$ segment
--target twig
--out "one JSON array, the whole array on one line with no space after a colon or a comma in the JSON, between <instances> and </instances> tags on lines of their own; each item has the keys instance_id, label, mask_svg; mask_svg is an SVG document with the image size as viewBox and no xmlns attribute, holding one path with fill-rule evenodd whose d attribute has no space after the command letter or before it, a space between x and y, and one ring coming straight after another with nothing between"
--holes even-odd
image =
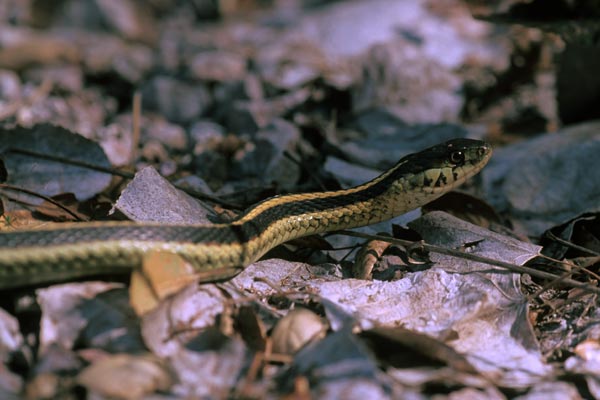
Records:
<instances>
[{"instance_id":1,"label":"twig","mask_svg":"<svg viewBox=\"0 0 600 400\"><path fill-rule=\"evenodd\" d=\"M592 286L586 283L570 279L563 279L559 276L532 268L513 264L452 249L442 247L425 243L421 243L378 235L372 235L351 231L343 230L335 232L335 234L344 234L349 236L373 240L380 240L409 247L413 247L416 245L430 252L447 255L453 257L465 259L499 267L512 271L522 273L526 273L532 276L545 279L555 280L559 279L564 283L571 286L581 288L596 293L600 293L600 288Z\"/></svg>"},{"instance_id":2,"label":"twig","mask_svg":"<svg viewBox=\"0 0 600 400\"><path fill-rule=\"evenodd\" d=\"M572 269L571 271L565 273L550 281L544 285L532 295L533 298L538 297L544 292L555 285L557 282L563 281L570 276L575 273L579 272L583 272L588 274L599 280L600 280L600 276L587 269L586 267L574 264L568 264ZM544 255L540 255L540 257L562 264L567 264L567 263L562 261L553 259Z\"/></svg>"},{"instance_id":3,"label":"twig","mask_svg":"<svg viewBox=\"0 0 600 400\"><path fill-rule=\"evenodd\" d=\"M23 193L36 197L40 198L52 204L66 212L73 217L78 221L82 221L81 217L74 213L66 207L52 198L30 190L23 188L6 184L0 184L0 188L11 190Z\"/></svg>"},{"instance_id":4,"label":"twig","mask_svg":"<svg viewBox=\"0 0 600 400\"><path fill-rule=\"evenodd\" d=\"M563 261L541 254L540 253L539 257L546 260L562 265L567 266L564 268L564 272L569 275L578 272L582 272L587 274L591 276L596 280L600 281L600 275L594 272L589 270L586 266L576 264L571 262Z\"/></svg>"},{"instance_id":5,"label":"twig","mask_svg":"<svg viewBox=\"0 0 600 400\"><path fill-rule=\"evenodd\" d=\"M109 174L119 176L126 179L133 179L135 175L131 173L117 169L108 167L104 167L77 160L70 159L58 156L40 153L34 151L18 148L7 148L5 151L53 161L76 166ZM242 208L239 204L233 203L219 198L215 196L210 195L175 184L174 185L177 189L181 190L190 195L199 199L209 201L230 208L238 210Z\"/></svg>"},{"instance_id":6,"label":"twig","mask_svg":"<svg viewBox=\"0 0 600 400\"><path fill-rule=\"evenodd\" d=\"M141 94L138 89L134 94L133 98L132 113L132 136L130 152L130 160L132 164L137 158L137 151L141 136L140 128L141 116Z\"/></svg>"},{"instance_id":7,"label":"twig","mask_svg":"<svg viewBox=\"0 0 600 400\"><path fill-rule=\"evenodd\" d=\"M563 239L554 235L550 230L547 234L548 238L559 243L572 248L592 255L599 256L600 256L600 253L597 252L588 248L583 247L575 244L569 241Z\"/></svg>"}]
</instances>

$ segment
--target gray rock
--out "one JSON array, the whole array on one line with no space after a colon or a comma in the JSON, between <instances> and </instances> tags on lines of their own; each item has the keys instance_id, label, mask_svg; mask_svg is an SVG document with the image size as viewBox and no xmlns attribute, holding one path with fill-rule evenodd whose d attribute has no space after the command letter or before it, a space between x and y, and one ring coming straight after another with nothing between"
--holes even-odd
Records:
<instances>
[{"instance_id":1,"label":"gray rock","mask_svg":"<svg viewBox=\"0 0 600 400\"><path fill-rule=\"evenodd\" d=\"M200 84L192 84L166 76L157 76L142 90L144 106L157 111L171 121L178 123L188 123L204 114L212 102L210 94L206 88Z\"/></svg>"}]
</instances>

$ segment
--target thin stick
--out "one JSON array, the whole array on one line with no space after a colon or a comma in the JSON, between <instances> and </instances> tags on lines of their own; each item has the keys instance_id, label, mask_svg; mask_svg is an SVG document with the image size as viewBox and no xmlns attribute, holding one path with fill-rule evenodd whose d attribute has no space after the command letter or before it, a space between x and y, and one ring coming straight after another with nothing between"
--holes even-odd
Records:
<instances>
[{"instance_id":1,"label":"thin stick","mask_svg":"<svg viewBox=\"0 0 600 400\"><path fill-rule=\"evenodd\" d=\"M133 97L132 114L132 138L130 152L130 162L133 164L137 158L137 150L140 142L141 134L140 130L141 114L141 93L137 90L136 90Z\"/></svg>"},{"instance_id":2,"label":"thin stick","mask_svg":"<svg viewBox=\"0 0 600 400\"><path fill-rule=\"evenodd\" d=\"M66 207L52 198L30 190L23 188L6 184L0 184L0 188L11 190L23 193L36 197L40 198L52 204L66 212L73 217L78 221L82 221L81 217L74 213Z\"/></svg>"},{"instance_id":3,"label":"thin stick","mask_svg":"<svg viewBox=\"0 0 600 400\"><path fill-rule=\"evenodd\" d=\"M591 276L596 280L600 281L600 275L591 271L584 266L582 266L572 263L555 259L551 257L540 254L539 257L561 265L565 266L563 270L566 274L572 274L578 272L582 272L587 274Z\"/></svg>"},{"instance_id":4,"label":"thin stick","mask_svg":"<svg viewBox=\"0 0 600 400\"><path fill-rule=\"evenodd\" d=\"M600 253L599 253L588 248L583 247L575 244L569 241L563 239L557 236L550 231L547 234L548 238L566 246L592 255L599 256L600 256Z\"/></svg>"},{"instance_id":5,"label":"thin stick","mask_svg":"<svg viewBox=\"0 0 600 400\"><path fill-rule=\"evenodd\" d=\"M532 295L533 298L540 296L544 292L552 287L557 283L564 280L573 274L579 272L583 272L588 274L599 280L600 280L600 277L596 274L589 270L585 267L574 264L569 264L572 270L563 274L559 276L553 280L551 280L534 293ZM562 264L566 264L565 262L558 260L553 259L547 256L541 255L540 257Z\"/></svg>"},{"instance_id":6,"label":"thin stick","mask_svg":"<svg viewBox=\"0 0 600 400\"><path fill-rule=\"evenodd\" d=\"M135 174L113 168L109 168L91 164L83 161L69 159L59 156L50 155L19 148L9 148L5 151L48 160L76 166L105 173L122 177L128 179L133 179ZM188 194L199 199L209 201L233 209L241 209L242 207L238 204L223 200L215 196L210 195L175 184L174 186L178 189L183 191Z\"/></svg>"},{"instance_id":7,"label":"thin stick","mask_svg":"<svg viewBox=\"0 0 600 400\"><path fill-rule=\"evenodd\" d=\"M500 267L512 271L522 273L526 273L540 278L553 280L563 278L553 274L527 267L513 264L456 250L433 245L388 237L380 235L372 235L351 231L344 230L335 232L335 234L344 234L349 236L373 240L380 240L408 247L413 247L416 245L430 252L447 255L453 257L465 259L486 264ZM600 288L592 286L588 284L570 279L565 278L561 281L570 286L581 288L596 293L600 293Z\"/></svg>"}]
</instances>

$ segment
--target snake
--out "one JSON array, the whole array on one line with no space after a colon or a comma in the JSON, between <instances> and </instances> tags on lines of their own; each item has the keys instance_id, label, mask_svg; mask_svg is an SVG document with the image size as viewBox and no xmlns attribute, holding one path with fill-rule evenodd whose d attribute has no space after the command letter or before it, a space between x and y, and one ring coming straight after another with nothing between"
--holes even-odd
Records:
<instances>
[{"instance_id":1,"label":"snake","mask_svg":"<svg viewBox=\"0 0 600 400\"><path fill-rule=\"evenodd\" d=\"M155 252L178 255L190 264L207 281L220 281L230 279L278 245L301 237L369 225L393 218L434 200L460 185L480 171L491 157L492 147L481 140L461 138L450 140L404 157L392 167L375 178L363 184L342 190L280 195L266 199L250 207L229 223L193 225L125 222L112 221L59 224L53 227L7 231L0 232L0 289L12 289L89 278L102 275L122 274L140 267L148 254Z\"/></svg>"}]
</instances>

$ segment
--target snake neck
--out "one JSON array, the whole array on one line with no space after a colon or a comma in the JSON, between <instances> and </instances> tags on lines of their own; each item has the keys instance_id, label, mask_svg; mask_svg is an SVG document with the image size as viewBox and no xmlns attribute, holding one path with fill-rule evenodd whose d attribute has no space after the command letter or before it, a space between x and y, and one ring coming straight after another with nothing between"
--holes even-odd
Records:
<instances>
[{"instance_id":1,"label":"snake neck","mask_svg":"<svg viewBox=\"0 0 600 400\"><path fill-rule=\"evenodd\" d=\"M345 191L304 194L301 200L294 195L270 199L251 209L228 227L235 232L237 231L244 244L245 262L253 262L274 247L287 241L310 235L368 225L391 219L438 197L446 191L415 191L412 184L396 180L391 186L388 182L378 182Z\"/></svg>"},{"instance_id":2,"label":"snake neck","mask_svg":"<svg viewBox=\"0 0 600 400\"><path fill-rule=\"evenodd\" d=\"M369 182L353 188L333 192L323 192L275 197L258 204L247 211L229 226L244 245L245 260L251 262L259 258L270 249L287 241L310 235L368 225L391 219L436 199L463 183L481 169L481 165L469 166L460 169L442 168L434 168L416 173L404 172L404 164L401 162L389 171Z\"/></svg>"}]
</instances>

